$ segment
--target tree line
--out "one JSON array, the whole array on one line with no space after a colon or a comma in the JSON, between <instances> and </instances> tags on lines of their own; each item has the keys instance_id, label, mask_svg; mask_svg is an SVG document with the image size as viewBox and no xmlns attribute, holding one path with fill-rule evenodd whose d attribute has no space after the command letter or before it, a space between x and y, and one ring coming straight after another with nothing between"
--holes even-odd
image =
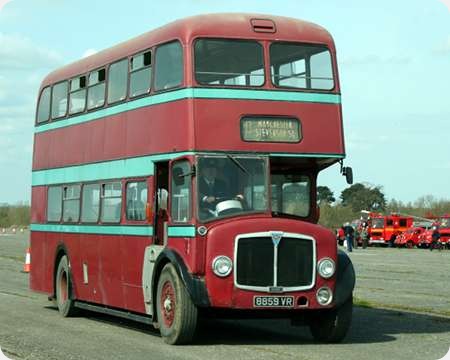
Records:
<instances>
[{"instance_id":1,"label":"tree line","mask_svg":"<svg viewBox=\"0 0 450 360\"><path fill-rule=\"evenodd\" d=\"M25 204L10 205L4 204L0 206L0 228L8 228L14 226L28 226L30 222L30 206Z\"/></svg>"},{"instance_id":2,"label":"tree line","mask_svg":"<svg viewBox=\"0 0 450 360\"><path fill-rule=\"evenodd\" d=\"M340 227L344 223L355 219L359 219L361 215L361 210L384 213L384 214L397 213L421 217L426 217L439 216L450 212L450 201L437 198L431 195L423 196L412 202L402 202L394 199L387 201L381 186L373 186L368 184L356 183L341 192L339 199L335 198L333 193L327 186L318 186L317 191L317 198L320 208L320 218L319 223L324 226L333 229Z\"/></svg>"}]
</instances>

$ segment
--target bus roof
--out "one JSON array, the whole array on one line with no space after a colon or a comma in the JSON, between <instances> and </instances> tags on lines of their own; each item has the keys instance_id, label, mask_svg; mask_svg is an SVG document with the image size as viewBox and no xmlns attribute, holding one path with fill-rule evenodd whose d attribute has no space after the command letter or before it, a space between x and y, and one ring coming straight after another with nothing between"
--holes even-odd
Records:
<instances>
[{"instance_id":1,"label":"bus roof","mask_svg":"<svg viewBox=\"0 0 450 360\"><path fill-rule=\"evenodd\" d=\"M256 14L230 13L220 13L194 16L178 20L148 32L95 54L82 59L51 72L42 82L41 88L106 65L120 59L139 52L161 43L177 39L186 44L190 44L193 39L204 36L211 37L243 38L250 39L291 41L324 44L328 46L333 53L335 51L333 39L327 30L318 25L305 21L287 17ZM255 19L271 20L275 26L275 32L257 32L253 29L251 21Z\"/></svg>"}]
</instances>

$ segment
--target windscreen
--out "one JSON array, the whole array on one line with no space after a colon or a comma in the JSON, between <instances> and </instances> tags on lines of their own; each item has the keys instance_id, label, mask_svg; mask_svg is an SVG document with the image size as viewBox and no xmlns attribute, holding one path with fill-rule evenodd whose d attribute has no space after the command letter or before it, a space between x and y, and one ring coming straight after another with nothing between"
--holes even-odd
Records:
<instances>
[{"instance_id":1,"label":"windscreen","mask_svg":"<svg viewBox=\"0 0 450 360\"><path fill-rule=\"evenodd\" d=\"M372 228L379 228L379 229L384 227L384 219L382 218L375 218L371 220L372 224Z\"/></svg>"},{"instance_id":2,"label":"windscreen","mask_svg":"<svg viewBox=\"0 0 450 360\"><path fill-rule=\"evenodd\" d=\"M253 212L266 211L268 206L267 167L267 160L262 157L248 157L228 155L229 156L214 156L200 157L198 161L197 191L198 197L198 212L200 220L207 221L226 216L237 215Z\"/></svg>"}]
</instances>

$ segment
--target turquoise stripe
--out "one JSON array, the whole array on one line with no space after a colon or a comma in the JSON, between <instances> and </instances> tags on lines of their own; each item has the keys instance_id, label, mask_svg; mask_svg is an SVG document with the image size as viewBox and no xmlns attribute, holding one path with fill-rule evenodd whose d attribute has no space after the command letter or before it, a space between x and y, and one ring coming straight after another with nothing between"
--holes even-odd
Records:
<instances>
[{"instance_id":1,"label":"turquoise stripe","mask_svg":"<svg viewBox=\"0 0 450 360\"><path fill-rule=\"evenodd\" d=\"M193 98L213 98L236 99L265 100L280 101L303 102L313 102L324 103L339 104L341 101L341 96L336 94L312 93L279 91L257 90L233 89L193 88Z\"/></svg>"},{"instance_id":2,"label":"turquoise stripe","mask_svg":"<svg viewBox=\"0 0 450 360\"><path fill-rule=\"evenodd\" d=\"M95 111L86 114L82 114L68 119L57 121L39 126L35 128L35 133L39 133L64 127L78 124L118 114L124 112L158 104L190 98L215 99L235 99L264 100L320 103L341 104L341 96L337 94L314 93L283 91L254 90L240 89L190 88L185 88L160 94L153 95L142 98Z\"/></svg>"},{"instance_id":3,"label":"turquoise stripe","mask_svg":"<svg viewBox=\"0 0 450 360\"><path fill-rule=\"evenodd\" d=\"M131 226L109 225L71 225L49 224L31 224L30 227L31 231L50 232L73 233L94 234L117 235L125 235L148 236L153 236L153 226Z\"/></svg>"},{"instance_id":4,"label":"turquoise stripe","mask_svg":"<svg viewBox=\"0 0 450 360\"><path fill-rule=\"evenodd\" d=\"M336 158L340 159L341 158L345 158L345 154L333 154L305 153L270 153L270 156L277 157L293 157L314 158Z\"/></svg>"},{"instance_id":5,"label":"turquoise stripe","mask_svg":"<svg viewBox=\"0 0 450 360\"><path fill-rule=\"evenodd\" d=\"M169 226L168 229L168 236L171 237L195 237L195 235L196 231L195 226Z\"/></svg>"},{"instance_id":6,"label":"turquoise stripe","mask_svg":"<svg viewBox=\"0 0 450 360\"><path fill-rule=\"evenodd\" d=\"M72 166L53 169L32 171L32 186L48 185L66 183L83 182L99 180L116 179L131 177L149 176L154 174L154 161L169 160L180 156L193 154L190 152L175 153L132 158L82 165Z\"/></svg>"}]
</instances>

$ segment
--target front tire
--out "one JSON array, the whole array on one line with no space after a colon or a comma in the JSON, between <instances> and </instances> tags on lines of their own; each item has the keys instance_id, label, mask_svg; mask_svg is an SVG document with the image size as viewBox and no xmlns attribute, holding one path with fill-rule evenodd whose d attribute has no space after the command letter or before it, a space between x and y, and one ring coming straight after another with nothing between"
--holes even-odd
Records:
<instances>
[{"instance_id":1,"label":"front tire","mask_svg":"<svg viewBox=\"0 0 450 360\"><path fill-rule=\"evenodd\" d=\"M343 303L339 308L321 311L320 314L315 315L310 321L309 325L311 333L315 340L327 343L337 343L342 341L345 337L350 327L352 318L353 302L352 295L350 298Z\"/></svg>"},{"instance_id":2,"label":"front tire","mask_svg":"<svg viewBox=\"0 0 450 360\"><path fill-rule=\"evenodd\" d=\"M198 318L198 312L197 308L193 303L183 283L178 275L174 266L170 262L163 267L158 283L156 300L158 321L161 335L165 342L172 345L185 344L190 342L194 336Z\"/></svg>"},{"instance_id":3,"label":"front tire","mask_svg":"<svg viewBox=\"0 0 450 360\"><path fill-rule=\"evenodd\" d=\"M73 316L77 314L77 309L75 308L74 301L72 297L72 286L70 273L70 269L68 257L65 254L60 260L59 264L57 269L55 282L56 290L56 301L59 312L63 317L69 317Z\"/></svg>"}]
</instances>

